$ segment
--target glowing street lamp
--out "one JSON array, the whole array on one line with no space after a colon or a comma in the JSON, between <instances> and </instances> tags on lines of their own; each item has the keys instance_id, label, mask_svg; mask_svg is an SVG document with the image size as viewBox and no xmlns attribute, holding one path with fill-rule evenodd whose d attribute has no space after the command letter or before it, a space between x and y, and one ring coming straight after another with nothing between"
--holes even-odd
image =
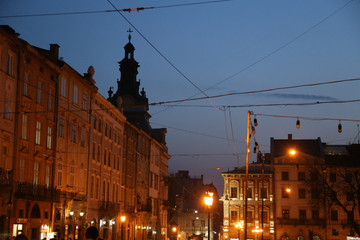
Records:
<instances>
[{"instance_id":1,"label":"glowing street lamp","mask_svg":"<svg viewBox=\"0 0 360 240\"><path fill-rule=\"evenodd\" d=\"M211 192L206 192L206 194L204 198L204 202L205 204L208 208L208 240L210 240L210 209L213 203L213 193Z\"/></svg>"},{"instance_id":2,"label":"glowing street lamp","mask_svg":"<svg viewBox=\"0 0 360 240\"><path fill-rule=\"evenodd\" d=\"M291 149L290 151L289 149L289 154L292 156L296 155L296 150L295 149Z\"/></svg>"},{"instance_id":3,"label":"glowing street lamp","mask_svg":"<svg viewBox=\"0 0 360 240\"><path fill-rule=\"evenodd\" d=\"M258 240L258 235L263 232L263 229L259 228L259 226L256 226L255 229L252 230L252 231L257 237Z\"/></svg>"},{"instance_id":4,"label":"glowing street lamp","mask_svg":"<svg viewBox=\"0 0 360 240\"><path fill-rule=\"evenodd\" d=\"M238 231L238 240L240 240L240 231L243 227L241 223L242 222L237 222L235 225L235 227Z\"/></svg>"}]
</instances>

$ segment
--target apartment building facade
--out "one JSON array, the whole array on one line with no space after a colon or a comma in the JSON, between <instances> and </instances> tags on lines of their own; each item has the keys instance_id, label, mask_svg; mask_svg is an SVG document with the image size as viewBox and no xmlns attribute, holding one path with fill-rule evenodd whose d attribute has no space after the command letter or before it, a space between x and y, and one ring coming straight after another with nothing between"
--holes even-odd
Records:
<instances>
[{"instance_id":1,"label":"apartment building facade","mask_svg":"<svg viewBox=\"0 0 360 240\"><path fill-rule=\"evenodd\" d=\"M0 208L1 233L5 237L24 233L31 239L50 239L54 237L61 239L82 239L85 228L91 225L98 226L102 239L145 239L150 238L165 239L166 235L161 234L161 229L166 228L166 213L167 187L166 183L168 154L165 139L166 129L152 129L149 123L148 104L143 90L141 94L142 108L142 116L139 123L138 111L133 114L126 101L122 103L121 98L128 99L131 94L139 95L138 88L130 93L124 90L115 103L110 96L108 100L99 93L94 78L95 70L91 65L86 73L80 74L65 62L59 59L59 45L51 44L49 50L35 47L20 39L18 34L8 26L0 26L0 71L1 96L5 97L0 106L5 111L0 118L0 144L1 148L0 169L0 195L4 203ZM139 226L146 226L146 233L140 234ZM127 67L121 74L127 75ZM151 156L152 152L158 156Z\"/></svg>"},{"instance_id":2,"label":"apartment building facade","mask_svg":"<svg viewBox=\"0 0 360 240\"><path fill-rule=\"evenodd\" d=\"M246 239L275 239L274 228L274 212L275 210L273 172L270 164L253 163L248 166L248 175L246 178L246 167L236 168L230 171L221 173L224 179L224 194L220 199L223 203L224 208L223 229L223 235L225 239L245 239L245 230L246 232ZM254 231L262 228L262 232ZM246 194L246 189L248 189Z\"/></svg>"}]
</instances>

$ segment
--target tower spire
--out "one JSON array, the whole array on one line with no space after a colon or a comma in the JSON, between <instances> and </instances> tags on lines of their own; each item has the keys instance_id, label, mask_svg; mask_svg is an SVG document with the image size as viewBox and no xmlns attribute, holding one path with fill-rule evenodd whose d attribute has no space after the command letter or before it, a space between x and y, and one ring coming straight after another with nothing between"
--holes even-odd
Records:
<instances>
[{"instance_id":1,"label":"tower spire","mask_svg":"<svg viewBox=\"0 0 360 240\"><path fill-rule=\"evenodd\" d=\"M133 32L130 27L127 31L129 34L128 38L129 40L129 44L131 40L131 33Z\"/></svg>"}]
</instances>

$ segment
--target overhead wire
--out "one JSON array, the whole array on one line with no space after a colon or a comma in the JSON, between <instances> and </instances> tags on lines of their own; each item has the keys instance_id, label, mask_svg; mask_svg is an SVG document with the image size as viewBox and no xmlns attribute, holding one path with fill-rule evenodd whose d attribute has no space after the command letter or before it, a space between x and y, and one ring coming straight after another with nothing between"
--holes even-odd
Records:
<instances>
[{"instance_id":1,"label":"overhead wire","mask_svg":"<svg viewBox=\"0 0 360 240\"><path fill-rule=\"evenodd\" d=\"M0 16L0 19L11 18L15 18L34 17L57 16L66 15L76 15L89 14L110 13L114 13L119 11L126 12L134 12L134 11L138 12L144 10L151 10L156 9L169 8L180 7L197 5L210 4L224 2L233 1L231 0L215 0L213 1L194 2L190 3L176 4L160 6L143 7L127 8L120 9L114 10L105 10L83 11L64 12L54 13L44 13L30 14L10 15L4 16Z\"/></svg>"},{"instance_id":2,"label":"overhead wire","mask_svg":"<svg viewBox=\"0 0 360 240\"><path fill-rule=\"evenodd\" d=\"M225 94L222 94L210 96L212 99L217 98L236 95L240 95L251 94L268 92L280 90L295 89L295 88L310 87L317 86L334 84L348 82L360 81L360 78L354 78L352 79L346 79L331 81L321 82L315 83L303 84L291 86L279 87L267 89L260 90L256 90L241 92L237 92ZM188 98L184 99L167 101L161 102L156 102L151 104L151 105L155 105L169 103L175 103L191 101L196 101L205 99L207 99L203 97L200 97L196 98Z\"/></svg>"}]
</instances>

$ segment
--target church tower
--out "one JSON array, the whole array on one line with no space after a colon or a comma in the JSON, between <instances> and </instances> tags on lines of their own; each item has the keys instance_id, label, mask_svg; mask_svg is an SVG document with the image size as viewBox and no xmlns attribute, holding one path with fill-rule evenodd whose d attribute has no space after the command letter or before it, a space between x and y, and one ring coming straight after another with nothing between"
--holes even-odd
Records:
<instances>
[{"instance_id":1,"label":"church tower","mask_svg":"<svg viewBox=\"0 0 360 240\"><path fill-rule=\"evenodd\" d=\"M134 53L135 49L131 42L131 29L128 30L129 34L129 42L124 46L125 54L124 58L119 62L119 68L121 76L117 83L117 90L114 96L111 87L108 92L109 96L108 100L115 106L122 110L128 121L137 126L146 132L151 133L151 127L149 123L149 120L151 116L148 112L148 99L143 88L139 94L140 81L137 81L137 77L139 64L134 58Z\"/></svg>"}]
</instances>

